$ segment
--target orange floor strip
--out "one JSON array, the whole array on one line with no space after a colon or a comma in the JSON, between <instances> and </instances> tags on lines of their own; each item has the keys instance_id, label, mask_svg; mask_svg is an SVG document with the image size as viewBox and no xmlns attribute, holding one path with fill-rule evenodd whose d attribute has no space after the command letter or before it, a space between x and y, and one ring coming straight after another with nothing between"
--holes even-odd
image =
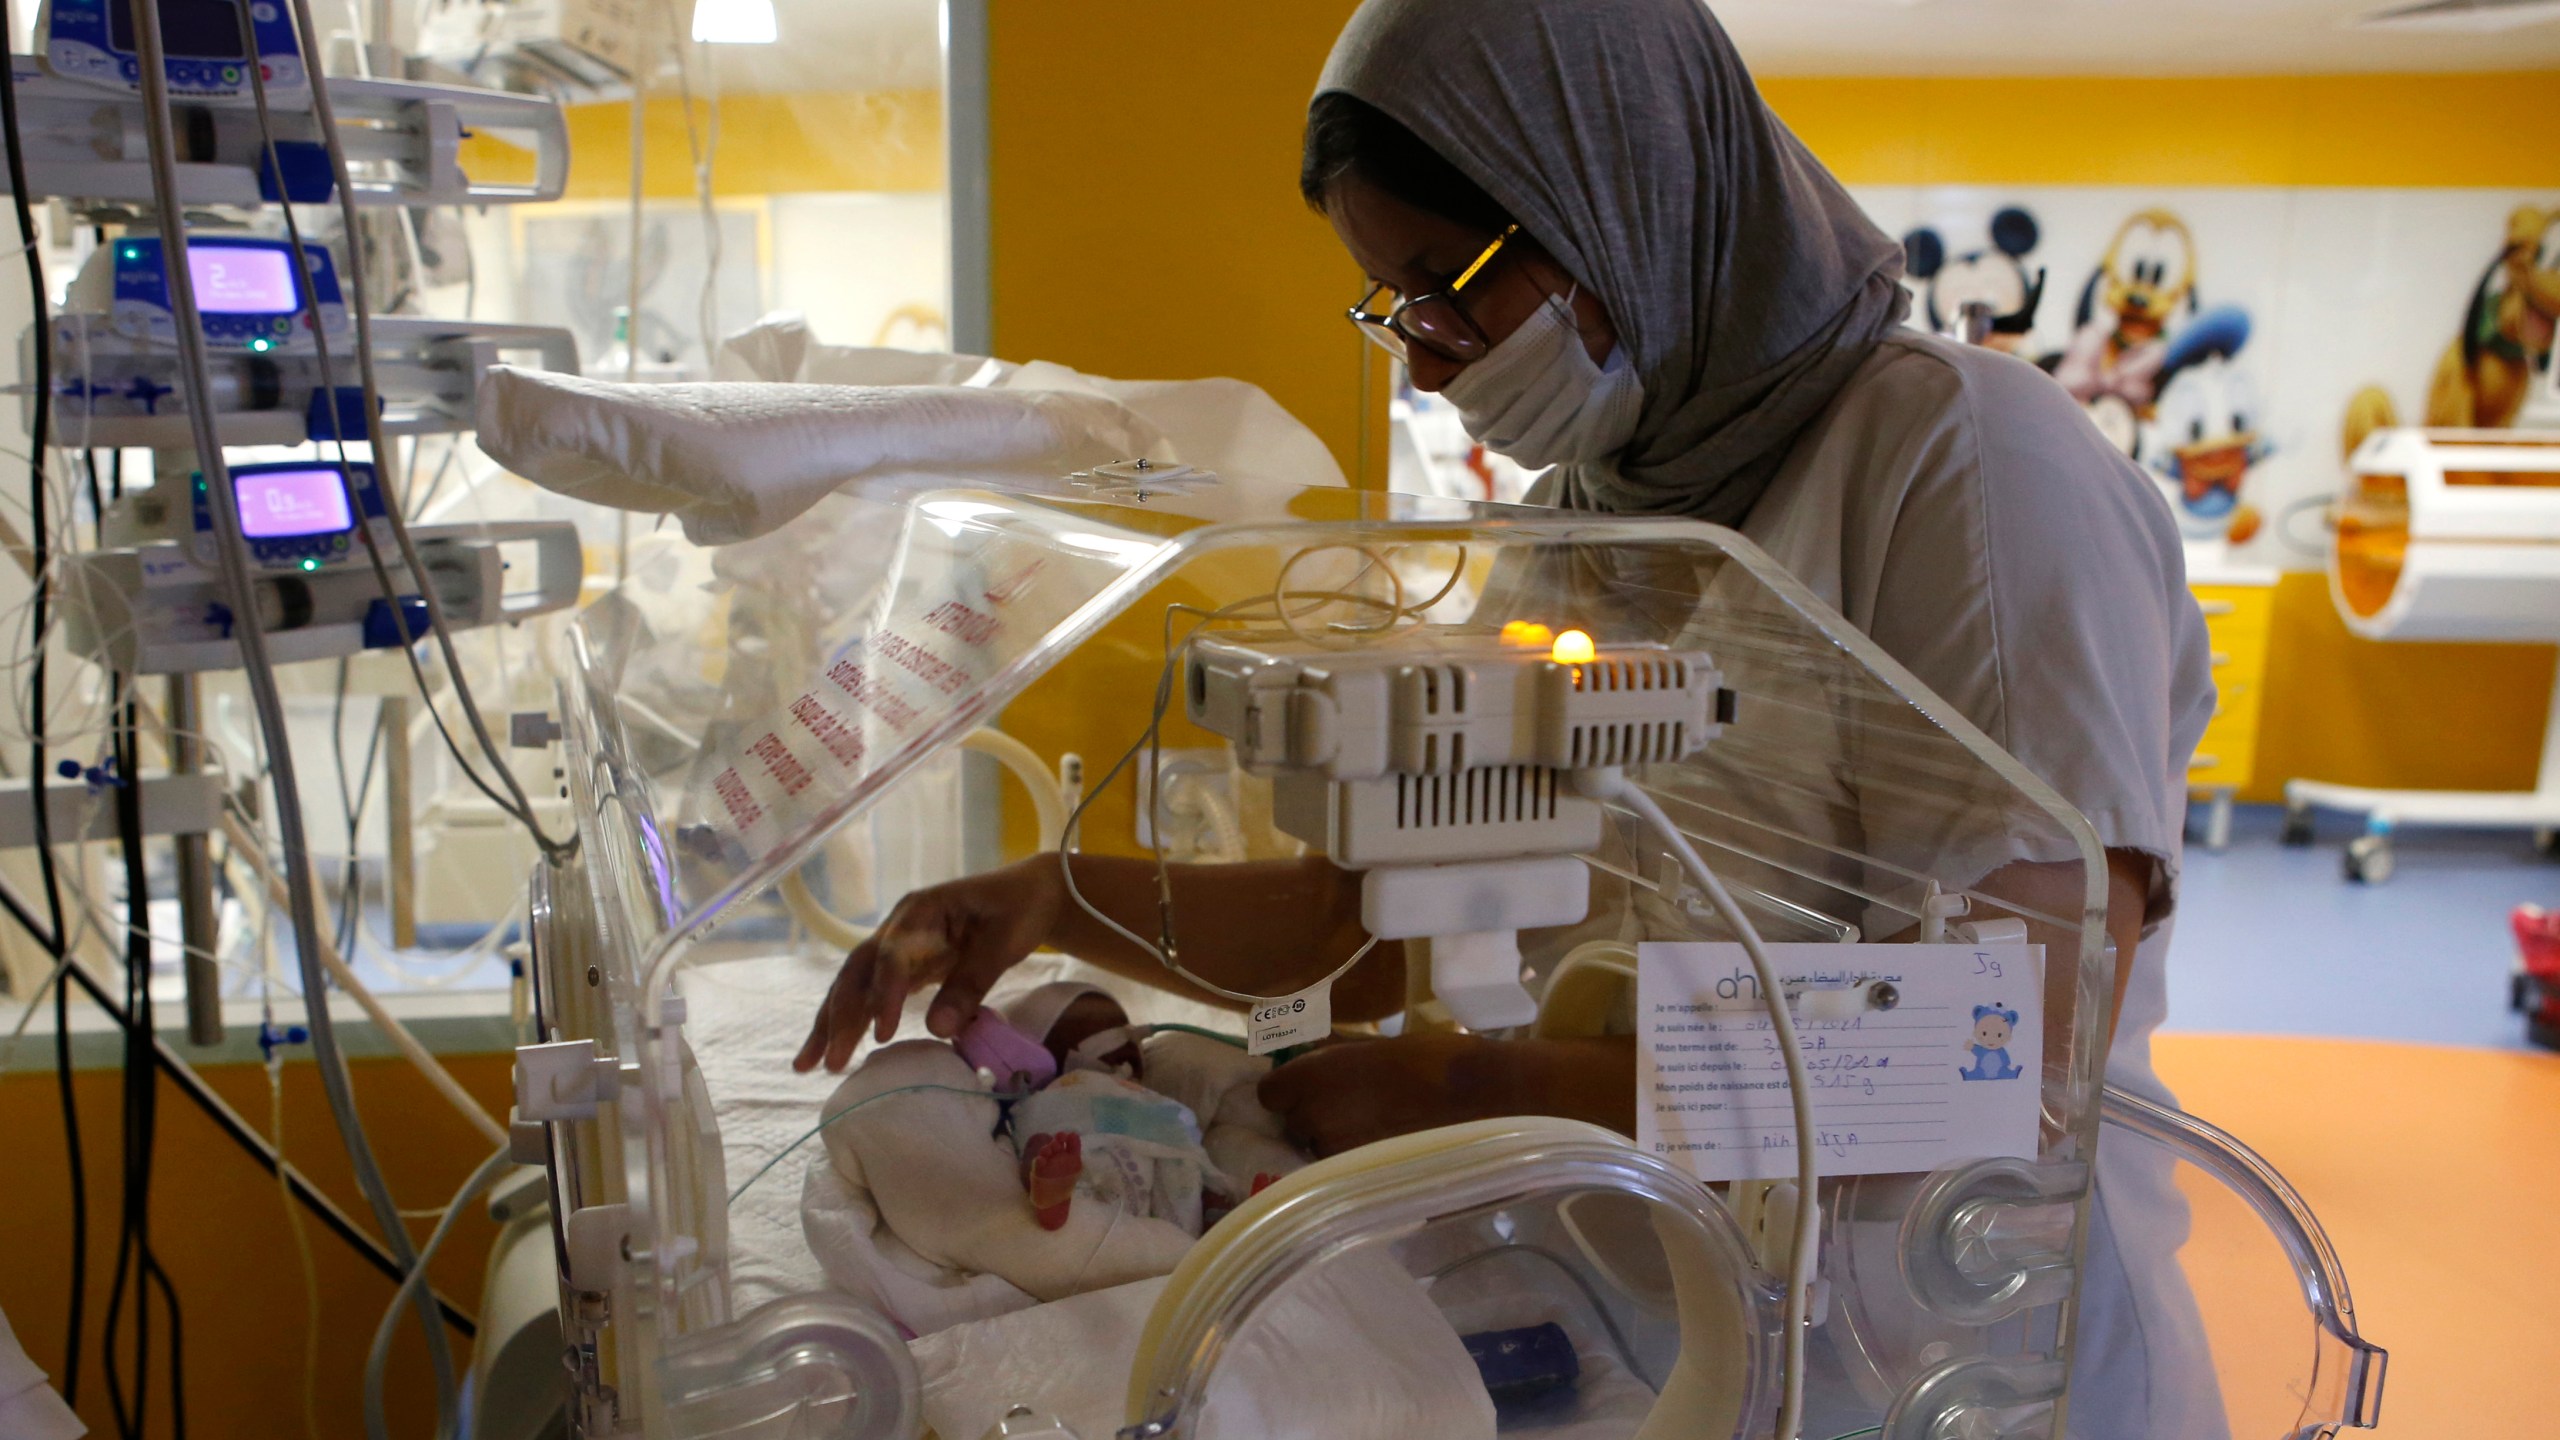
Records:
<instances>
[{"instance_id":1,"label":"orange floor strip","mask_svg":"<svg viewBox=\"0 0 2560 1440\"><path fill-rule=\"evenodd\" d=\"M2371 1042L2282 1037L2177 1035L2155 1039L2157 1066L2187 1109L2244 1139L2296 1185L2323 1221L2345 1265L2361 1330L2391 1353L2379 1435L2395 1440L2560 1435L2560 1056ZM2305 1369L2310 1333L2300 1301L2284 1293L2272 1249L2240 1207L2200 1197L2186 1259L2214 1345L2236 1440L2273 1440L2287 1403L2280 1387Z\"/></svg>"}]
</instances>

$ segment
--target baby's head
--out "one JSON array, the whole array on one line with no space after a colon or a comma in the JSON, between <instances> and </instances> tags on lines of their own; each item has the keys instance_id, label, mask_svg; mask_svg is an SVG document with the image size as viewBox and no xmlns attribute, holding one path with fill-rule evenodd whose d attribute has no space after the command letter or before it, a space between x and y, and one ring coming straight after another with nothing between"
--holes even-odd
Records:
<instances>
[{"instance_id":1,"label":"baby's head","mask_svg":"<svg viewBox=\"0 0 2560 1440\"><path fill-rule=\"evenodd\" d=\"M1063 1071L1081 1067L1123 1071L1132 1079L1143 1079L1138 1037L1130 1032L1130 1018L1114 997L1097 987L1078 981L1062 981L1040 986L1003 1006L1004 1017L1014 1028L1042 1044Z\"/></svg>"},{"instance_id":2,"label":"baby's head","mask_svg":"<svg viewBox=\"0 0 2560 1440\"><path fill-rule=\"evenodd\" d=\"M1985 1049L2003 1049L2007 1046L2017 1019L2016 1011L1992 1006L1975 1006L1974 1011L1973 1043Z\"/></svg>"}]
</instances>

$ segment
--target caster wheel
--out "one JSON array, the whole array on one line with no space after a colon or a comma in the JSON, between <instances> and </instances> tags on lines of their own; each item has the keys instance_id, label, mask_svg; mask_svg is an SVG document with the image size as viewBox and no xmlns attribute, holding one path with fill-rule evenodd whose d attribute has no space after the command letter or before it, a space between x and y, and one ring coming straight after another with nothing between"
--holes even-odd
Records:
<instances>
[{"instance_id":1,"label":"caster wheel","mask_svg":"<svg viewBox=\"0 0 2560 1440\"><path fill-rule=\"evenodd\" d=\"M2542 856L2549 859L2560 859L2560 828L2542 827L2534 830L2534 841L2537 852Z\"/></svg>"},{"instance_id":2,"label":"caster wheel","mask_svg":"<svg viewBox=\"0 0 2560 1440\"><path fill-rule=\"evenodd\" d=\"M2314 843L2313 816L2308 810L2289 809L2285 813L2279 836L2280 844L2288 848L2307 848Z\"/></svg>"},{"instance_id":3,"label":"caster wheel","mask_svg":"<svg viewBox=\"0 0 2560 1440\"><path fill-rule=\"evenodd\" d=\"M2538 1017L2528 1019L2527 1034L2529 1041L2539 1047L2549 1050L2560 1051L2560 1024L2556 1024Z\"/></svg>"},{"instance_id":4,"label":"caster wheel","mask_svg":"<svg viewBox=\"0 0 2560 1440\"><path fill-rule=\"evenodd\" d=\"M2343 870L2348 881L2371 885L2384 884L2390 879L2396 864L2389 842L2381 836L2367 835L2352 841L2345 852Z\"/></svg>"},{"instance_id":5,"label":"caster wheel","mask_svg":"<svg viewBox=\"0 0 2560 1440\"><path fill-rule=\"evenodd\" d=\"M2521 971L2510 974L2510 1011L2517 1013L2532 1013L2537 1001L2536 987L2531 976Z\"/></svg>"}]
</instances>

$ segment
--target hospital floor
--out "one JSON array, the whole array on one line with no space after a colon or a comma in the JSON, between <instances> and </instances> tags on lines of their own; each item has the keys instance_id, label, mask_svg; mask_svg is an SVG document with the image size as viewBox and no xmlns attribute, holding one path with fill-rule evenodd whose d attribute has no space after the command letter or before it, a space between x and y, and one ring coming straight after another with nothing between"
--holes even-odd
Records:
<instances>
[{"instance_id":1,"label":"hospital floor","mask_svg":"<svg viewBox=\"0 0 2560 1440\"><path fill-rule=\"evenodd\" d=\"M2357 825L2328 816L2311 850L2281 848L2274 808L2243 808L2227 852L2189 849L2171 961L2169 1021L2154 1050L2159 1070L2187 1108L2247 1141L2297 1187L2325 1226L2345 1268L2360 1329L2390 1353L2379 1436L2412 1437L2549 1434L2560 1409L2560 1369L2516 1360L2560 1350L2560 1206L2560 1057L2530 1049L2506 998L2515 953L2506 915L2518 902L2560 906L2560 868L2514 832L2405 832L2396 839L2398 874L2382 887L2343 881L2339 853ZM2219 1285L2213 1277L2266 1246L2246 1214L2187 1189L2199 1201L2187 1256L2238 1433L2257 1440L2299 1407L2284 1394L2306 1370L2311 1335L2298 1299L2279 1284Z\"/></svg>"},{"instance_id":2,"label":"hospital floor","mask_svg":"<svg viewBox=\"0 0 2560 1440\"><path fill-rule=\"evenodd\" d=\"M2170 952L2168 1031L2310 1035L2523 1049L2523 1024L2506 1006L2516 952L2507 916L2520 902L2560 908L2560 863L2538 855L2528 836L2516 831L2405 830L2393 838L2398 873L2379 887L2350 883L2342 876L2342 851L2362 827L2353 817L2323 815L2313 847L2292 850L2277 843L2282 811L2274 806L2239 806L2229 849L2213 854L2192 840L2186 852L2177 924Z\"/></svg>"}]
</instances>

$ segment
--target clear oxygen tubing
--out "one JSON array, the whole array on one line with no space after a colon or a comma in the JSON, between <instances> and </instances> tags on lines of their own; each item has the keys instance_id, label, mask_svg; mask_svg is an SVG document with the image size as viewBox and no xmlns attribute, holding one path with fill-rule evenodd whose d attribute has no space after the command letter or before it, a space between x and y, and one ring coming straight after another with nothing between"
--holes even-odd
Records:
<instances>
[{"instance_id":1,"label":"clear oxygen tubing","mask_svg":"<svg viewBox=\"0 0 2560 1440\"><path fill-rule=\"evenodd\" d=\"M362 244L356 242L362 233L349 170L319 58L323 52L308 0L286 0L308 66L313 114L329 157L343 229L350 239L343 262L354 324L367 442L378 467L387 467L393 453L382 428ZM452 677L455 698L481 750L514 803L516 813L547 858L558 858L573 842L556 842L541 830L531 801L490 733L468 684L466 671L455 648L439 594L419 556L402 512L408 497L400 496L385 505L385 513L404 565L417 586L432 631Z\"/></svg>"},{"instance_id":2,"label":"clear oxygen tubing","mask_svg":"<svg viewBox=\"0 0 2560 1440\"><path fill-rule=\"evenodd\" d=\"M266 743L279 841L285 856L290 906L314 1059L359 1188L365 1194L389 1253L405 1270L414 1273L417 1258L362 1125L329 1011L325 973L318 958L321 930L300 798L281 693L261 628L251 623L234 626L246 679ZM207 481L208 510L216 531L220 574L235 616L258 615L238 509L218 433L203 335L189 264L184 210L178 195L173 113L168 93L165 53L157 5L141 0L133 5L149 169L169 282L170 298L195 447ZM427 1339L440 1411L451 1413L455 1398L454 1362L435 1306L421 1289L417 1308ZM325 82L315 72L311 81L316 104L325 92ZM305 33L306 54L317 55Z\"/></svg>"},{"instance_id":3,"label":"clear oxygen tubing","mask_svg":"<svg viewBox=\"0 0 2560 1440\"><path fill-rule=\"evenodd\" d=\"M402 514L409 497L396 495L385 516L400 549L402 565L416 582L434 635L453 677L455 694L475 732L484 759L494 764L510 794L502 796L480 773L446 725L413 645L401 649L419 689L426 715L440 733L461 775L503 811L524 825L548 858L559 848L542 833L521 788L503 759L494 752L443 619L439 599L419 563ZM314 108L326 131L323 140L333 162L333 180L340 188L342 226L348 235L348 276L359 343L358 373L367 422L364 436L379 471L387 474L390 453L379 425L379 396L370 344L370 308L365 296L361 232L347 185L348 177L324 84L312 86ZM261 138L271 167L280 166L262 71L248 71ZM368 526L358 532L385 599L396 602L401 596ZM312 271L291 205L281 210L297 271L307 283ZM335 374L328 341L314 316L312 333L324 380ZM332 423L330 439L343 462L346 440ZM249 15L239 13L244 46L252 45ZM357 503L351 487L347 498L352 511Z\"/></svg>"},{"instance_id":4,"label":"clear oxygen tubing","mask_svg":"<svg viewBox=\"0 0 2560 1440\"><path fill-rule=\"evenodd\" d=\"M425 1294L423 1283L426 1263L439 1251L457 1219L469 1210L469 1202L494 1183L512 1164L509 1150L503 1146L484 1160L453 1196L420 1252L420 1257L385 1310L373 1336L364 1371L363 1388L364 1415L368 1440L388 1440L389 1431L383 1395L385 1370L398 1314L405 1303ZM438 1440L449 1440L459 1432L459 1414L449 1408L439 1416Z\"/></svg>"},{"instance_id":5,"label":"clear oxygen tubing","mask_svg":"<svg viewBox=\"0 0 2560 1440\"><path fill-rule=\"evenodd\" d=\"M1784 1062L1796 1136L1797 1198L1787 1272L1783 1326L1782 1399L1775 1434L1778 1440L1797 1440L1802 1425L1806 1334L1818 1247L1819 1211L1811 1091L1794 1022L1777 971L1757 931L1721 881L1655 800L1616 768L1573 771L1574 787L1588 799L1617 802L1636 814L1677 859L1746 952L1759 985Z\"/></svg>"},{"instance_id":6,"label":"clear oxygen tubing","mask_svg":"<svg viewBox=\"0 0 2560 1440\"><path fill-rule=\"evenodd\" d=\"M399 1051L464 1118L494 1144L507 1144L508 1132L488 1112L381 1003L337 953L333 943L324 943L317 951L319 962ZM225 836L257 876L271 904L290 898L287 883L275 874L253 838L235 817L225 814L221 821Z\"/></svg>"},{"instance_id":7,"label":"clear oxygen tubing","mask_svg":"<svg viewBox=\"0 0 2560 1440\"><path fill-rule=\"evenodd\" d=\"M1067 814L1058 779L1027 744L1000 731L982 727L964 735L961 748L994 757L1023 784L1035 809L1037 832L1045 844L1064 833ZM828 945L849 950L861 944L871 933L828 911L812 893L797 868L783 877L777 888L790 914L815 938Z\"/></svg>"}]
</instances>

